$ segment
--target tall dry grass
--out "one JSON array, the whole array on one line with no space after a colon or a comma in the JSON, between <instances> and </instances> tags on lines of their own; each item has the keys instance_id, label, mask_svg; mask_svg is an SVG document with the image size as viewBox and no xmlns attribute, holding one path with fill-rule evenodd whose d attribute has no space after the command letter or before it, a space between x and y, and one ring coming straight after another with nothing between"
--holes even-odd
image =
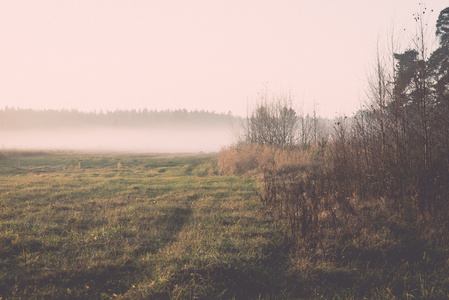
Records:
<instances>
[{"instance_id":1,"label":"tall dry grass","mask_svg":"<svg viewBox=\"0 0 449 300\"><path fill-rule=\"evenodd\" d=\"M267 170L272 170L281 171L298 169L312 169L317 166L323 164L323 160L327 159L324 146L316 145L307 148L298 147L280 148L275 146L246 143L242 143L238 145L222 148L218 155L217 162L219 173L226 175L260 175Z\"/></svg>"}]
</instances>

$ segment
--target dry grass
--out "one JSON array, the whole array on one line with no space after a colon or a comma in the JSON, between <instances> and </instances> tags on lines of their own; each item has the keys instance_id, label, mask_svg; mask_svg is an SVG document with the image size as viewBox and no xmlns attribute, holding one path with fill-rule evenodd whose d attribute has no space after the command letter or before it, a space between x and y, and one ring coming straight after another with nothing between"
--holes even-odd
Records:
<instances>
[{"instance_id":1,"label":"dry grass","mask_svg":"<svg viewBox=\"0 0 449 300\"><path fill-rule=\"evenodd\" d=\"M217 164L219 173L227 175L260 175L265 170L278 170L276 171L295 169L313 168L318 164L322 164L323 161L328 159L323 147L316 145L310 147L306 149L297 147L293 148L280 148L268 145L264 146L256 144L243 143L237 146L232 146L221 149L218 155Z\"/></svg>"}]
</instances>

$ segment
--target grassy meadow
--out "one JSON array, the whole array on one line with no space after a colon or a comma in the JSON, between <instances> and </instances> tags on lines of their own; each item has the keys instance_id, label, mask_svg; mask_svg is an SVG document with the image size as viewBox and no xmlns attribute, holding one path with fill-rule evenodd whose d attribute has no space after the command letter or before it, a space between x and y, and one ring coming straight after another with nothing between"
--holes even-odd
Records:
<instances>
[{"instance_id":1,"label":"grassy meadow","mask_svg":"<svg viewBox=\"0 0 449 300\"><path fill-rule=\"evenodd\" d=\"M29 298L61 299L110 298L135 299L275 299L303 298L330 299L360 298L391 299L440 298L449 297L449 262L447 249L433 248L424 244L410 256L397 236L379 236L371 243L360 244L360 237L355 237L345 245L339 245L323 254L294 247L283 223L264 209L258 195L261 186L255 178L236 176L220 176L217 172L216 157L203 155L151 155L118 153L112 154L58 152L19 152L9 151L2 154L0 160L0 299Z\"/></svg>"},{"instance_id":2,"label":"grassy meadow","mask_svg":"<svg viewBox=\"0 0 449 300\"><path fill-rule=\"evenodd\" d=\"M282 243L280 231L263 216L255 191L255 182L247 178L214 176L213 158L204 156L161 156L122 154L103 154L7 152L0 161L0 298L106 298L113 297L136 298L202 298L257 297L260 293L267 294L273 290L273 271L278 272Z\"/></svg>"}]
</instances>

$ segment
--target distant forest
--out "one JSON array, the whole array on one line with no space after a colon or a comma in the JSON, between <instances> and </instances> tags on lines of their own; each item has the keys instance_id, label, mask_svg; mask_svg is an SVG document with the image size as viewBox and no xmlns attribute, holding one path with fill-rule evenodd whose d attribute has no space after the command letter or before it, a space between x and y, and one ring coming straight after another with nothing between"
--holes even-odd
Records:
<instances>
[{"instance_id":1,"label":"distant forest","mask_svg":"<svg viewBox=\"0 0 449 300\"><path fill-rule=\"evenodd\" d=\"M228 114L212 112L202 110L188 111L185 109L156 111L156 110L141 109L92 112L85 112L77 110L37 110L6 107L0 110L0 129L7 130L30 129L80 128L97 127L104 127L120 129L123 128L197 128L229 127L241 121L243 118L234 116L229 112Z\"/></svg>"}]
</instances>

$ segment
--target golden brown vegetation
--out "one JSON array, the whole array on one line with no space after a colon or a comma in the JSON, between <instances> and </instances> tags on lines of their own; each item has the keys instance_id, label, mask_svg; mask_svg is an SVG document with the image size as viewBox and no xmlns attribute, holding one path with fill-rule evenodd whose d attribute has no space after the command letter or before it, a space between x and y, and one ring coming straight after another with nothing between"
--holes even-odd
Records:
<instances>
[{"instance_id":1,"label":"golden brown vegetation","mask_svg":"<svg viewBox=\"0 0 449 300\"><path fill-rule=\"evenodd\" d=\"M413 40L414 47L401 53L390 53L385 57L378 55L370 85L366 106L351 118L344 117L334 121L331 140L318 138L317 126L304 126L304 118L296 113L287 102L274 98L275 103L267 103L265 97L253 110L248 119L242 144L222 150L218 158L219 171L226 174L259 174L262 178L262 200L267 208L276 210L279 216L288 222L294 240L308 241L316 248L325 244L323 238L330 236L337 241L368 231L374 234L392 227L399 227L414 231L414 237L440 245L447 244L449 233L449 79L447 75L449 34L449 8L444 9L438 18L436 35L441 45L432 53L427 53L422 18L425 10L415 15L417 33ZM304 140L303 135L315 137Z\"/></svg>"}]
</instances>

